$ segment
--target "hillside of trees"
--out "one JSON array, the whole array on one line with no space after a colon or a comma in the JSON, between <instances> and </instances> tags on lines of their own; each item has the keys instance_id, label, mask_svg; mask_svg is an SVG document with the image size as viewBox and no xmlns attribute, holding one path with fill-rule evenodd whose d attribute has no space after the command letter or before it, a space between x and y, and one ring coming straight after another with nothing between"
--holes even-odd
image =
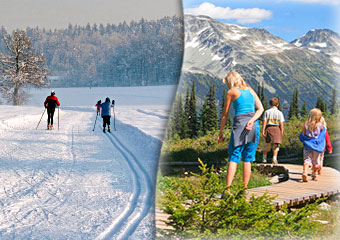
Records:
<instances>
[{"instance_id":1,"label":"hillside of trees","mask_svg":"<svg viewBox=\"0 0 340 240\"><path fill-rule=\"evenodd\" d=\"M173 105L172 111L170 115L167 132L166 136L168 140L179 139L196 138L204 136L219 129L219 123L224 107L226 93L227 89L225 87L218 89L223 92L216 92L216 88L215 81L207 81L208 90L203 101L197 98L197 92L202 90L201 81L191 81L191 87L189 84L185 85L185 92L182 85L179 91ZM309 110L306 105L306 101L303 100L303 105L299 105L300 98L299 93L297 88L293 89L292 98L290 102L289 110L282 109L279 96L277 96L279 103L279 109L287 116L286 121L299 119L302 120L306 120L308 116ZM318 96L315 108L319 108L322 112L324 116L335 115L339 110L337 98L337 90L333 88L330 106L321 96ZM265 87L263 83L258 85L257 93L266 111L269 107L269 98L267 98L264 91ZM227 129L231 127L233 114L233 107L229 112L226 124Z\"/></svg>"},{"instance_id":2,"label":"hillside of trees","mask_svg":"<svg viewBox=\"0 0 340 240\"><path fill-rule=\"evenodd\" d=\"M106 86L134 86L157 85L177 84L179 78L182 61L183 45L183 19L174 16L151 21L142 19L138 22L132 21L129 25L125 22L119 24L93 25L80 26L69 24L68 29L57 30L34 28L26 28L25 32L32 41L32 48L39 53L44 55L49 72L48 76L51 86L57 87ZM0 38L10 33L6 31L5 27L0 27ZM0 40L0 51L4 50L4 43Z\"/></svg>"}]
</instances>

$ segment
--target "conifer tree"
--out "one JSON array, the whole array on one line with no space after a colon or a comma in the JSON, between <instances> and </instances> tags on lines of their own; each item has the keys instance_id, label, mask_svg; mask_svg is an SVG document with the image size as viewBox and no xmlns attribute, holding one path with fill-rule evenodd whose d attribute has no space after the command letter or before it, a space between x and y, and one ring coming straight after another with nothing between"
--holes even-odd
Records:
<instances>
[{"instance_id":1,"label":"conifer tree","mask_svg":"<svg viewBox=\"0 0 340 240\"><path fill-rule=\"evenodd\" d=\"M259 82L258 89L258 96L261 101L262 104L265 110L268 109L268 105L267 100L265 95L264 86L264 82L262 82L262 86Z\"/></svg>"},{"instance_id":2,"label":"conifer tree","mask_svg":"<svg viewBox=\"0 0 340 240\"><path fill-rule=\"evenodd\" d=\"M219 116L219 123L220 125L221 118L224 110L225 104L226 92L225 88L223 91L222 98L220 106L221 106Z\"/></svg>"},{"instance_id":3,"label":"conifer tree","mask_svg":"<svg viewBox=\"0 0 340 240\"><path fill-rule=\"evenodd\" d=\"M207 97L206 95L205 101L201 110L200 121L200 129L203 134L205 134L209 131L212 131L217 129L218 118L218 114L216 101L215 94L215 88L214 84L211 84L209 90Z\"/></svg>"},{"instance_id":4,"label":"conifer tree","mask_svg":"<svg viewBox=\"0 0 340 240\"><path fill-rule=\"evenodd\" d=\"M327 114L328 114L328 105L326 101L324 103L324 113Z\"/></svg>"},{"instance_id":5,"label":"conifer tree","mask_svg":"<svg viewBox=\"0 0 340 240\"><path fill-rule=\"evenodd\" d=\"M221 105L219 116L218 122L219 126L221 122L221 118L224 110L225 104L226 92L225 88L223 91ZM225 126L226 127L228 128L232 126L232 120L230 116L231 115L228 115Z\"/></svg>"},{"instance_id":6,"label":"conifer tree","mask_svg":"<svg viewBox=\"0 0 340 240\"><path fill-rule=\"evenodd\" d=\"M169 127L169 134L170 138L174 138L177 134L178 135L180 139L185 138L185 131L186 133L185 127L184 114L182 97L180 93L176 98L174 103L172 112L172 116L170 120Z\"/></svg>"},{"instance_id":7,"label":"conifer tree","mask_svg":"<svg viewBox=\"0 0 340 240\"><path fill-rule=\"evenodd\" d=\"M295 88L293 94L293 96L292 100L290 104L289 115L289 119L292 119L294 117L298 118L299 116L299 112L298 95L298 90L299 89Z\"/></svg>"},{"instance_id":8,"label":"conifer tree","mask_svg":"<svg viewBox=\"0 0 340 240\"><path fill-rule=\"evenodd\" d=\"M262 90L261 85L259 82L258 87L257 94L260 99L261 99L262 94Z\"/></svg>"},{"instance_id":9,"label":"conifer tree","mask_svg":"<svg viewBox=\"0 0 340 240\"><path fill-rule=\"evenodd\" d=\"M187 88L185 100L184 109L183 117L184 127L184 131L182 137L185 138L189 137L189 126L190 108L190 91L188 86Z\"/></svg>"},{"instance_id":10,"label":"conifer tree","mask_svg":"<svg viewBox=\"0 0 340 240\"><path fill-rule=\"evenodd\" d=\"M308 111L306 105L306 101L304 101L304 102L301 109L300 114L302 118L306 118L308 114Z\"/></svg>"},{"instance_id":11,"label":"conifer tree","mask_svg":"<svg viewBox=\"0 0 340 240\"><path fill-rule=\"evenodd\" d=\"M186 116L188 117L187 123L188 127L188 134L190 138L195 138L193 137L197 136L197 119L196 100L196 95L195 82L193 81L190 97L189 102L188 112Z\"/></svg>"},{"instance_id":12,"label":"conifer tree","mask_svg":"<svg viewBox=\"0 0 340 240\"><path fill-rule=\"evenodd\" d=\"M282 107L281 103L280 96L277 97L279 105L278 106L278 110L282 111Z\"/></svg>"},{"instance_id":13,"label":"conifer tree","mask_svg":"<svg viewBox=\"0 0 340 240\"><path fill-rule=\"evenodd\" d=\"M320 109L322 112L325 112L325 103L320 96L318 96L316 106L316 108Z\"/></svg>"}]
</instances>

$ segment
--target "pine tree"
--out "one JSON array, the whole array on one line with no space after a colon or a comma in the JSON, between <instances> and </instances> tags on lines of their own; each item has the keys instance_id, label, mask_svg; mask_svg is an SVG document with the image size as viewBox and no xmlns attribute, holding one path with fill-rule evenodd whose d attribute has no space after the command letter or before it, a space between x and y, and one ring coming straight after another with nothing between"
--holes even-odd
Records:
<instances>
[{"instance_id":1,"label":"pine tree","mask_svg":"<svg viewBox=\"0 0 340 240\"><path fill-rule=\"evenodd\" d=\"M328 106L327 102L324 102L324 113L326 114L330 113L328 111Z\"/></svg>"},{"instance_id":2,"label":"pine tree","mask_svg":"<svg viewBox=\"0 0 340 240\"><path fill-rule=\"evenodd\" d=\"M337 105L337 89L334 88L333 91L332 97L331 101L330 112L332 115L336 113Z\"/></svg>"},{"instance_id":3,"label":"pine tree","mask_svg":"<svg viewBox=\"0 0 340 240\"><path fill-rule=\"evenodd\" d=\"M215 94L215 86L212 84L210 87L208 94L205 99L205 101L201 110L200 121L200 129L203 134L205 134L209 131L213 131L217 129L218 118L218 114L216 101Z\"/></svg>"},{"instance_id":4,"label":"pine tree","mask_svg":"<svg viewBox=\"0 0 340 240\"><path fill-rule=\"evenodd\" d=\"M268 105L267 100L266 98L264 88L265 90L264 86L264 82L262 82L262 86L259 82L258 89L258 96L261 101L262 104L265 110L268 109Z\"/></svg>"},{"instance_id":5,"label":"pine tree","mask_svg":"<svg viewBox=\"0 0 340 240\"><path fill-rule=\"evenodd\" d=\"M295 88L293 93L293 97L291 102L290 104L289 115L289 119L292 119L293 117L298 118L299 116L299 112L298 95L298 90L299 89Z\"/></svg>"},{"instance_id":6,"label":"pine tree","mask_svg":"<svg viewBox=\"0 0 340 240\"><path fill-rule=\"evenodd\" d=\"M318 95L316 106L315 107L319 109L323 112L325 111L325 104L321 97L319 96Z\"/></svg>"},{"instance_id":7,"label":"pine tree","mask_svg":"<svg viewBox=\"0 0 340 240\"><path fill-rule=\"evenodd\" d=\"M262 90L261 85L259 82L258 87L257 94L260 99L261 99L262 94Z\"/></svg>"},{"instance_id":8,"label":"pine tree","mask_svg":"<svg viewBox=\"0 0 340 240\"><path fill-rule=\"evenodd\" d=\"M176 120L178 108L179 95L178 97L177 95L173 103L171 111L169 118L167 132L166 130L166 135L167 139L173 139L176 134L178 135L177 122Z\"/></svg>"},{"instance_id":9,"label":"pine tree","mask_svg":"<svg viewBox=\"0 0 340 240\"><path fill-rule=\"evenodd\" d=\"M189 135L190 130L189 129L190 107L190 91L188 86L187 88L185 100L184 109L183 119L184 125L184 131L182 137L184 138L188 138L190 134Z\"/></svg>"},{"instance_id":10,"label":"pine tree","mask_svg":"<svg viewBox=\"0 0 340 240\"><path fill-rule=\"evenodd\" d=\"M278 106L278 110L282 111L282 107L281 103L280 96L277 97L279 105Z\"/></svg>"},{"instance_id":11,"label":"pine tree","mask_svg":"<svg viewBox=\"0 0 340 240\"><path fill-rule=\"evenodd\" d=\"M308 114L308 111L306 106L306 102L305 100L301 109L300 114L302 118L306 118Z\"/></svg>"},{"instance_id":12,"label":"pine tree","mask_svg":"<svg viewBox=\"0 0 340 240\"><path fill-rule=\"evenodd\" d=\"M195 138L193 137L197 136L197 119L196 100L196 95L195 82L193 81L190 97L189 102L188 115L187 113L188 121L187 120L188 128L188 134L190 138Z\"/></svg>"},{"instance_id":13,"label":"pine tree","mask_svg":"<svg viewBox=\"0 0 340 240\"><path fill-rule=\"evenodd\" d=\"M299 116L299 102L298 104L299 99L298 94L299 96L298 88L295 88L295 110L296 108L295 113L296 118L300 117Z\"/></svg>"},{"instance_id":14,"label":"pine tree","mask_svg":"<svg viewBox=\"0 0 340 240\"><path fill-rule=\"evenodd\" d=\"M225 88L223 91L221 105L219 116L218 120L219 119L218 123L220 126L221 122L221 118L224 110L225 104L226 92ZM232 125L232 120L230 116L230 115L229 113L226 121L225 127L230 128Z\"/></svg>"},{"instance_id":15,"label":"pine tree","mask_svg":"<svg viewBox=\"0 0 340 240\"><path fill-rule=\"evenodd\" d=\"M220 109L219 118L219 124L221 123L221 119L224 109L225 105L226 91L227 90L223 89L222 99L221 102L220 107L221 105Z\"/></svg>"},{"instance_id":16,"label":"pine tree","mask_svg":"<svg viewBox=\"0 0 340 240\"><path fill-rule=\"evenodd\" d=\"M169 122L169 126L168 135L171 139L177 136L182 139L183 138L185 138L185 132L186 134L184 117L183 103L181 94L179 94L176 98L174 103Z\"/></svg>"}]
</instances>

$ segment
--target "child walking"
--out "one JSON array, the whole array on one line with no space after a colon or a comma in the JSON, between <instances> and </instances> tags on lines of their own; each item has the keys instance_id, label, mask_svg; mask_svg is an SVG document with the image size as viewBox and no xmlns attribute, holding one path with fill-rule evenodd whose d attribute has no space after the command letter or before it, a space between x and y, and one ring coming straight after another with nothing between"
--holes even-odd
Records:
<instances>
[{"instance_id":1,"label":"child walking","mask_svg":"<svg viewBox=\"0 0 340 240\"><path fill-rule=\"evenodd\" d=\"M278 98L274 97L275 98L271 98L270 103L271 108L265 111L263 119L263 130L262 132L264 140L263 151L263 163L267 163L267 154L272 148L273 152L273 157L272 164L278 164L277 157L279 151L279 147L282 142L284 117L281 111L278 110L279 102Z\"/></svg>"},{"instance_id":2,"label":"child walking","mask_svg":"<svg viewBox=\"0 0 340 240\"><path fill-rule=\"evenodd\" d=\"M307 172L308 168L312 168L312 180L317 181L316 172L320 169L321 165L321 155L325 149L325 128L322 123L322 113L319 108L315 108L310 111L308 118L303 127L302 132L299 137L300 141L304 144L304 161L302 179L303 182L308 182L307 177Z\"/></svg>"}]
</instances>

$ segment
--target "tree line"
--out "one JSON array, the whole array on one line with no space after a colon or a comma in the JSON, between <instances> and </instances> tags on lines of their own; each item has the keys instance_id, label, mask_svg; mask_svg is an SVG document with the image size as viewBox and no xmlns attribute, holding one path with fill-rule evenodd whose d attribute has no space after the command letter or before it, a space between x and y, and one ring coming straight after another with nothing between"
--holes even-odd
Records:
<instances>
[{"instance_id":1,"label":"tree line","mask_svg":"<svg viewBox=\"0 0 340 240\"><path fill-rule=\"evenodd\" d=\"M135 86L154 85L177 84L181 68L183 48L183 19L175 16L149 21L142 19L138 22L132 21L129 25L125 22L118 24L97 24L82 26L69 24L68 28L64 29L47 30L43 28L27 28L23 30L31 41L32 49L45 57L48 73L48 80L52 86L58 87L103 86ZM5 28L0 27L0 36L3 40L9 34ZM0 42L0 52L4 52L6 48L5 43Z\"/></svg>"},{"instance_id":2,"label":"tree line","mask_svg":"<svg viewBox=\"0 0 340 240\"><path fill-rule=\"evenodd\" d=\"M214 132L219 129L219 123L225 104L226 91L225 88L219 102L216 97L215 83L211 83L209 89L202 106L197 106L196 97L196 90L195 83L193 80L191 88L187 87L185 97L180 93L177 95L172 107L166 136L169 140L174 139L197 138L205 135L210 132ZM295 87L288 114L288 120L299 118L305 118L308 116L308 112L305 101L301 108L299 106L298 101L299 103L298 89ZM331 103L330 107L319 95L315 107L320 109L325 114L335 114L338 112L337 101L337 90L333 88ZM266 111L269 107L269 99L267 99L264 90L264 83L259 83L257 93ZM226 128L231 128L232 124L231 114L229 113L226 124ZM283 111L281 105L279 102L279 110ZM280 103L280 97L278 96L279 101Z\"/></svg>"}]
</instances>

